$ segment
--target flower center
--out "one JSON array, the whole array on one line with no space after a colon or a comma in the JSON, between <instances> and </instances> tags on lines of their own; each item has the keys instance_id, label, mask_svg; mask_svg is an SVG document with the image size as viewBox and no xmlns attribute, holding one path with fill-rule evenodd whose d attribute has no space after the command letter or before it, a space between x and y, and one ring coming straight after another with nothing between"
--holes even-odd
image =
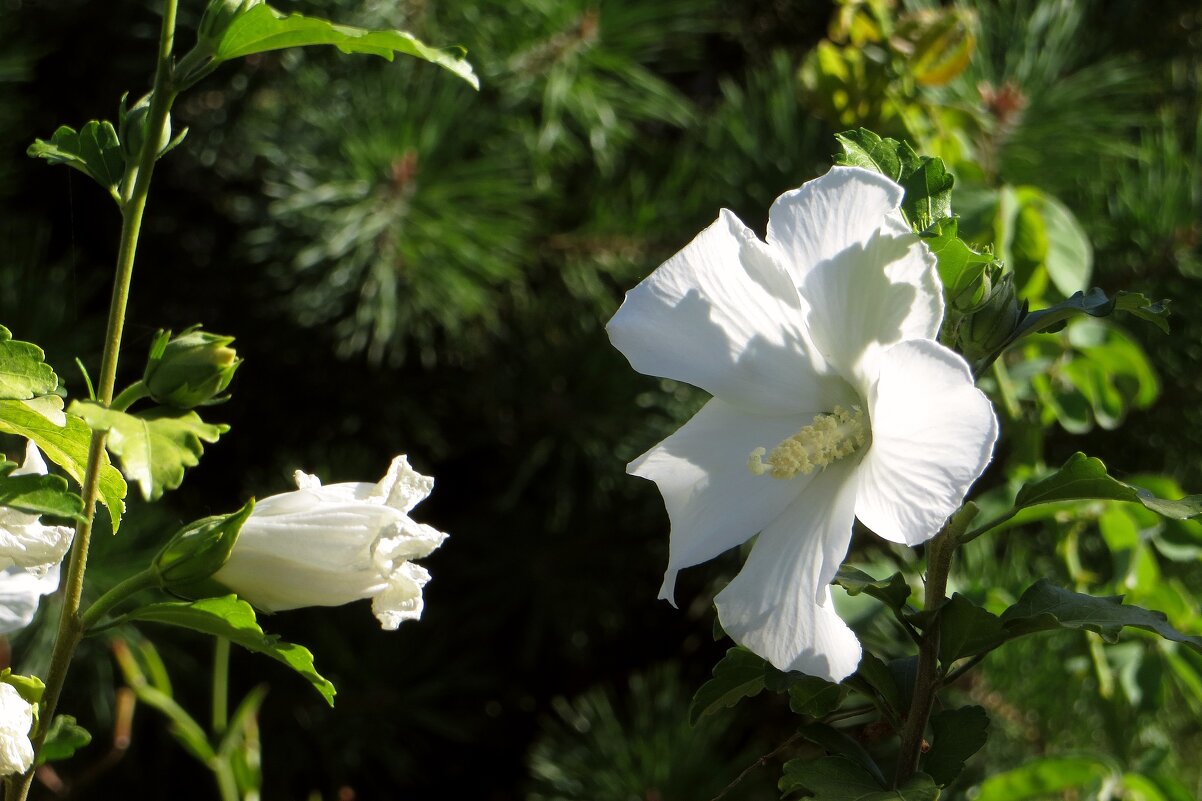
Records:
<instances>
[{"instance_id":1,"label":"flower center","mask_svg":"<svg viewBox=\"0 0 1202 801\"><path fill-rule=\"evenodd\" d=\"M816 415L811 423L780 443L769 453L763 446L753 450L748 459L748 469L757 476L767 473L778 479L791 479L800 474L808 474L854 453L866 444L868 431L861 408L853 405L850 411L837 405L831 412Z\"/></svg>"}]
</instances>

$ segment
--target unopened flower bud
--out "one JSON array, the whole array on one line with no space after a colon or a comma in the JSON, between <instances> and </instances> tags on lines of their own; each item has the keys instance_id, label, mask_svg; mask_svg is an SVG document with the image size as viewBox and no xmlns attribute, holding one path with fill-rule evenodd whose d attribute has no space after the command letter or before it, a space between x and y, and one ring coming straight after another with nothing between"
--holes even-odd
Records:
<instances>
[{"instance_id":1,"label":"unopened flower bud","mask_svg":"<svg viewBox=\"0 0 1202 801\"><path fill-rule=\"evenodd\" d=\"M226 564L243 526L255 506L252 499L243 508L231 514L208 517L188 524L179 530L154 558L151 567L161 587L182 595L189 596L203 593L197 592L211 576Z\"/></svg>"},{"instance_id":2,"label":"unopened flower bud","mask_svg":"<svg viewBox=\"0 0 1202 801\"><path fill-rule=\"evenodd\" d=\"M234 337L218 335L192 328L175 337L168 332L161 332L152 345L143 380L152 399L161 404L186 409L222 400L219 396L228 386L241 362L231 345Z\"/></svg>"},{"instance_id":3,"label":"unopened flower bud","mask_svg":"<svg viewBox=\"0 0 1202 801\"><path fill-rule=\"evenodd\" d=\"M987 300L977 311L968 316L961 333L961 348L964 355L970 362L993 354L1004 346L1023 317L1023 305L1016 299L1012 273L1007 273L994 286Z\"/></svg>"},{"instance_id":4,"label":"unopened flower bud","mask_svg":"<svg viewBox=\"0 0 1202 801\"><path fill-rule=\"evenodd\" d=\"M215 49L233 21L252 7L262 4L263 0L210 0L199 24L198 31L198 47L208 46Z\"/></svg>"},{"instance_id":5,"label":"unopened flower bud","mask_svg":"<svg viewBox=\"0 0 1202 801\"><path fill-rule=\"evenodd\" d=\"M127 163L136 163L141 157L141 152L146 139L152 93L148 93L138 100L132 108L122 111L120 115L118 136L122 152ZM161 153L171 141L172 131L170 115L164 121L164 127L155 152Z\"/></svg>"}]
</instances>

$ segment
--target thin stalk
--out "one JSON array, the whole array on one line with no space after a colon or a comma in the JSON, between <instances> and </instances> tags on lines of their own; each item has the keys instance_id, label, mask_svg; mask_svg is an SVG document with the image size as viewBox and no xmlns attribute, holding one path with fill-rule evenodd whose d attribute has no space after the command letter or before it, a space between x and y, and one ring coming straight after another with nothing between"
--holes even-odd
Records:
<instances>
[{"instance_id":1,"label":"thin stalk","mask_svg":"<svg viewBox=\"0 0 1202 801\"><path fill-rule=\"evenodd\" d=\"M91 630L102 617L122 601L138 592L158 585L158 578L150 569L146 569L120 582L94 602L80 617L80 622L84 631Z\"/></svg>"},{"instance_id":2,"label":"thin stalk","mask_svg":"<svg viewBox=\"0 0 1202 801\"><path fill-rule=\"evenodd\" d=\"M212 704L211 727L215 736L219 738L224 734L228 726L228 702L229 680L230 646L229 640L218 635L215 640L212 676Z\"/></svg>"},{"instance_id":3,"label":"thin stalk","mask_svg":"<svg viewBox=\"0 0 1202 801\"><path fill-rule=\"evenodd\" d=\"M240 801L240 796L232 769L227 760L220 757L214 757L209 766L215 777L219 790L221 801Z\"/></svg>"},{"instance_id":4,"label":"thin stalk","mask_svg":"<svg viewBox=\"0 0 1202 801\"><path fill-rule=\"evenodd\" d=\"M165 0L154 85L146 137L134 186L128 202L122 206L122 225L97 398L105 407L112 403L119 354L137 245L154 165L174 94L171 82L172 55L178 0ZM99 487L99 476L104 452L105 432L96 432L92 436L82 490L85 517L77 526L63 585L63 606L35 734L32 738L35 755L40 752L65 682L69 666L85 628L79 612L88 553ZM33 769L8 788L7 798L22 801L27 798L33 779Z\"/></svg>"},{"instance_id":5,"label":"thin stalk","mask_svg":"<svg viewBox=\"0 0 1202 801\"><path fill-rule=\"evenodd\" d=\"M926 628L919 649L915 683L911 706L903 727L894 785L900 786L910 779L917 771L926 726L932 709L939 684L938 659L940 640L939 628L936 617L932 616ZM956 546L956 534L950 522L928 545L928 561L924 611L936 614L946 597L947 580Z\"/></svg>"},{"instance_id":6,"label":"thin stalk","mask_svg":"<svg viewBox=\"0 0 1202 801\"><path fill-rule=\"evenodd\" d=\"M126 411L134 403L149 396L150 392L144 382L140 380L125 389L114 398L110 404L110 408L120 411Z\"/></svg>"}]
</instances>

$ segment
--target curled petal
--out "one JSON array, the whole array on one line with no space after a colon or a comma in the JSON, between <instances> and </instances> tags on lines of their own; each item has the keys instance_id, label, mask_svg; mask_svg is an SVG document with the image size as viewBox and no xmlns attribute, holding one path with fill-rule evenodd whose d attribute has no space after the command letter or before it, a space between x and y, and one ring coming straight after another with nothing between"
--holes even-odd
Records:
<instances>
[{"instance_id":1,"label":"curled petal","mask_svg":"<svg viewBox=\"0 0 1202 801\"><path fill-rule=\"evenodd\" d=\"M835 612L828 584L846 553L851 534L856 494L855 466L838 462L816 476L798 499L758 537L742 570L715 599L722 628L736 641L784 671L798 671L838 682L855 671L862 651L856 636Z\"/></svg>"},{"instance_id":2,"label":"curled petal","mask_svg":"<svg viewBox=\"0 0 1202 801\"><path fill-rule=\"evenodd\" d=\"M808 475L785 481L752 474L747 465L749 455L756 447L771 447L809 422L813 415L766 417L749 415L715 397L676 432L631 463L627 472L655 481L662 493L671 523L669 564L659 596L673 602L674 579L679 570L708 560L746 541L782 513L809 481Z\"/></svg>"},{"instance_id":3,"label":"curled petal","mask_svg":"<svg viewBox=\"0 0 1202 801\"><path fill-rule=\"evenodd\" d=\"M52 593L58 588L60 580L60 565L56 563L40 576L32 572L16 567L10 567L0 572L0 634L7 634L24 628L31 623L38 607L42 596Z\"/></svg>"},{"instance_id":4,"label":"curled petal","mask_svg":"<svg viewBox=\"0 0 1202 801\"><path fill-rule=\"evenodd\" d=\"M825 368L815 358L803 326L802 305L796 288L773 251L731 213L724 210L718 220L627 294L624 303L607 326L611 341L640 373L685 381L733 404L764 413L789 413L828 405L815 374Z\"/></svg>"},{"instance_id":5,"label":"curled petal","mask_svg":"<svg viewBox=\"0 0 1202 801\"><path fill-rule=\"evenodd\" d=\"M870 395L873 441L860 467L859 494L856 501L856 515L869 528L889 541L914 545L935 536L948 516L958 508L970 487L989 462L999 429L990 401L974 386L969 367L959 355L930 340L913 340L896 345L883 355L879 378Z\"/></svg>"},{"instance_id":6,"label":"curled petal","mask_svg":"<svg viewBox=\"0 0 1202 801\"><path fill-rule=\"evenodd\" d=\"M423 588L430 578L430 574L423 567L407 561L392 576L386 589L374 596L372 602L373 612L385 630L396 630L403 621L420 619L424 607L422 592Z\"/></svg>"}]
</instances>

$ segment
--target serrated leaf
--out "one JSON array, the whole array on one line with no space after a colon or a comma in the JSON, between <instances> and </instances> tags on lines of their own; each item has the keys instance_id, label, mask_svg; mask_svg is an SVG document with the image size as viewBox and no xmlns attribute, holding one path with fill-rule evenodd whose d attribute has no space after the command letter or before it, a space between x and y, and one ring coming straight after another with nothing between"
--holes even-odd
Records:
<instances>
[{"instance_id":1,"label":"serrated leaf","mask_svg":"<svg viewBox=\"0 0 1202 801\"><path fill-rule=\"evenodd\" d=\"M12 469L0 467L0 505L31 514L44 515L82 520L83 502L79 495L68 490L66 480L59 476L26 474L14 477L6 474ZM4 463L14 467L13 463Z\"/></svg>"},{"instance_id":2,"label":"serrated leaf","mask_svg":"<svg viewBox=\"0 0 1202 801\"><path fill-rule=\"evenodd\" d=\"M845 152L835 159L839 165L860 167L882 173L902 186L905 192L901 206L903 214L914 229L919 231L927 229L936 221L951 216L950 197L954 179L939 159L919 156L908 143L882 137L862 128L837 134L836 139Z\"/></svg>"},{"instance_id":3,"label":"serrated leaf","mask_svg":"<svg viewBox=\"0 0 1202 801\"><path fill-rule=\"evenodd\" d=\"M783 774L778 786L784 795L800 792L818 801L934 801L938 796L938 789L930 777L922 773L917 774L901 787L893 790L887 790L875 781L870 773L846 758L835 756L814 761L792 760L785 764Z\"/></svg>"},{"instance_id":4,"label":"serrated leaf","mask_svg":"<svg viewBox=\"0 0 1202 801\"><path fill-rule=\"evenodd\" d=\"M1177 500L1162 499L1139 487L1117 480L1109 475L1103 462L1078 451L1060 469L1037 481L1025 483L1016 496L1014 510L1035 505L1059 501L1087 499L1115 500L1139 503L1151 510L1169 518L1186 519L1202 515L1202 495L1193 495Z\"/></svg>"},{"instance_id":5,"label":"serrated leaf","mask_svg":"<svg viewBox=\"0 0 1202 801\"><path fill-rule=\"evenodd\" d=\"M163 623L225 638L249 650L270 656L307 679L332 707L336 690L333 685L315 670L312 653L301 645L281 641L277 636L265 634L259 626L252 606L233 595L188 602L167 602L153 604L136 609L122 616L121 621L139 621Z\"/></svg>"},{"instance_id":6,"label":"serrated leaf","mask_svg":"<svg viewBox=\"0 0 1202 801\"><path fill-rule=\"evenodd\" d=\"M88 745L92 739L92 735L85 729L78 725L74 717L67 715L56 715L47 734L38 758L39 765L51 762L64 760L74 755L76 751Z\"/></svg>"},{"instance_id":7,"label":"serrated leaf","mask_svg":"<svg viewBox=\"0 0 1202 801\"><path fill-rule=\"evenodd\" d=\"M44 361L45 355L42 349L32 343L12 339L11 332L0 324L0 399L24 400L53 393L58 388L58 378L51 367Z\"/></svg>"},{"instance_id":8,"label":"serrated leaf","mask_svg":"<svg viewBox=\"0 0 1202 801\"><path fill-rule=\"evenodd\" d=\"M62 399L56 396L46 396L29 401L7 400L0 401L0 432L12 434L32 440L49 460L60 466L78 483L82 485L87 464L92 432L86 423L75 415L62 413ZM102 465L99 478L99 499L109 511L115 533L119 527L128 486L120 472L109 463L107 454L102 454Z\"/></svg>"},{"instance_id":9,"label":"serrated leaf","mask_svg":"<svg viewBox=\"0 0 1202 801\"><path fill-rule=\"evenodd\" d=\"M1115 641L1123 627L1133 627L1152 632L1165 639L1189 645L1202 652L1202 636L1186 635L1176 630L1162 613L1122 603L1123 596L1098 597L1075 592L1055 585L1042 578L1024 592L1017 602L1002 614L1001 619L1009 637L1047 630L1072 629L1094 631L1110 642Z\"/></svg>"},{"instance_id":10,"label":"serrated leaf","mask_svg":"<svg viewBox=\"0 0 1202 801\"><path fill-rule=\"evenodd\" d=\"M736 704L744 698L757 696L765 687L766 669L771 667L767 662L747 649L740 646L729 649L726 654L713 668L712 678L699 688L692 701L689 712L690 724L695 725L700 718Z\"/></svg>"},{"instance_id":11,"label":"serrated leaf","mask_svg":"<svg viewBox=\"0 0 1202 801\"><path fill-rule=\"evenodd\" d=\"M940 608L938 616L940 632L939 660L946 668L958 659L988 651L1004 642L1007 638L1001 619L964 596L957 593Z\"/></svg>"},{"instance_id":12,"label":"serrated leaf","mask_svg":"<svg viewBox=\"0 0 1202 801\"><path fill-rule=\"evenodd\" d=\"M922 760L921 768L940 786L947 786L963 771L965 762L985 744L989 725L989 717L981 706L967 706L956 709L948 709L937 712L931 716L932 740L931 749Z\"/></svg>"},{"instance_id":13,"label":"serrated leaf","mask_svg":"<svg viewBox=\"0 0 1202 801\"><path fill-rule=\"evenodd\" d=\"M125 162L117 133L112 124L107 121L92 120L85 124L78 132L68 126L60 126L48 141L38 139L26 150L29 156L46 159L50 164L65 164L89 175L113 195L125 172Z\"/></svg>"},{"instance_id":14,"label":"serrated leaf","mask_svg":"<svg viewBox=\"0 0 1202 801\"><path fill-rule=\"evenodd\" d=\"M852 761L869 775L880 788L886 786L887 782L880 768L860 743L844 732L829 725L818 723L810 723L799 727L798 732L805 739L820 746L831 756L841 756Z\"/></svg>"},{"instance_id":15,"label":"serrated leaf","mask_svg":"<svg viewBox=\"0 0 1202 801\"><path fill-rule=\"evenodd\" d=\"M910 589L902 574L898 572L883 580L878 580L857 568L847 565L842 565L832 582L842 587L851 595L866 594L879 600L892 609L901 609L909 598Z\"/></svg>"},{"instance_id":16,"label":"serrated leaf","mask_svg":"<svg viewBox=\"0 0 1202 801\"><path fill-rule=\"evenodd\" d=\"M821 717L837 709L846 697L849 691L847 687L839 684L834 684L818 677L803 676L792 683L789 689L790 707L794 713L816 717Z\"/></svg>"},{"instance_id":17,"label":"serrated leaf","mask_svg":"<svg viewBox=\"0 0 1202 801\"><path fill-rule=\"evenodd\" d=\"M376 55L392 62L395 52L412 56L445 68L478 89L479 83L470 64L464 59L462 49L456 48L446 50L428 46L409 33L399 30L370 30L335 24L323 19L308 17L295 13L286 15L262 3L250 8L236 17L229 25L216 47L214 58L217 63L253 54L294 47L317 45L333 45L343 53Z\"/></svg>"},{"instance_id":18,"label":"serrated leaf","mask_svg":"<svg viewBox=\"0 0 1202 801\"><path fill-rule=\"evenodd\" d=\"M106 444L109 451L121 461L123 472L127 479L137 483L146 500L156 500L167 490L177 488L182 482L186 468L195 466L203 452L203 443L213 443L229 429L224 424L206 424L195 411L186 411L162 407L135 415L106 408L97 403L76 401L69 408L69 412L79 415L95 430L108 431Z\"/></svg>"}]
</instances>

